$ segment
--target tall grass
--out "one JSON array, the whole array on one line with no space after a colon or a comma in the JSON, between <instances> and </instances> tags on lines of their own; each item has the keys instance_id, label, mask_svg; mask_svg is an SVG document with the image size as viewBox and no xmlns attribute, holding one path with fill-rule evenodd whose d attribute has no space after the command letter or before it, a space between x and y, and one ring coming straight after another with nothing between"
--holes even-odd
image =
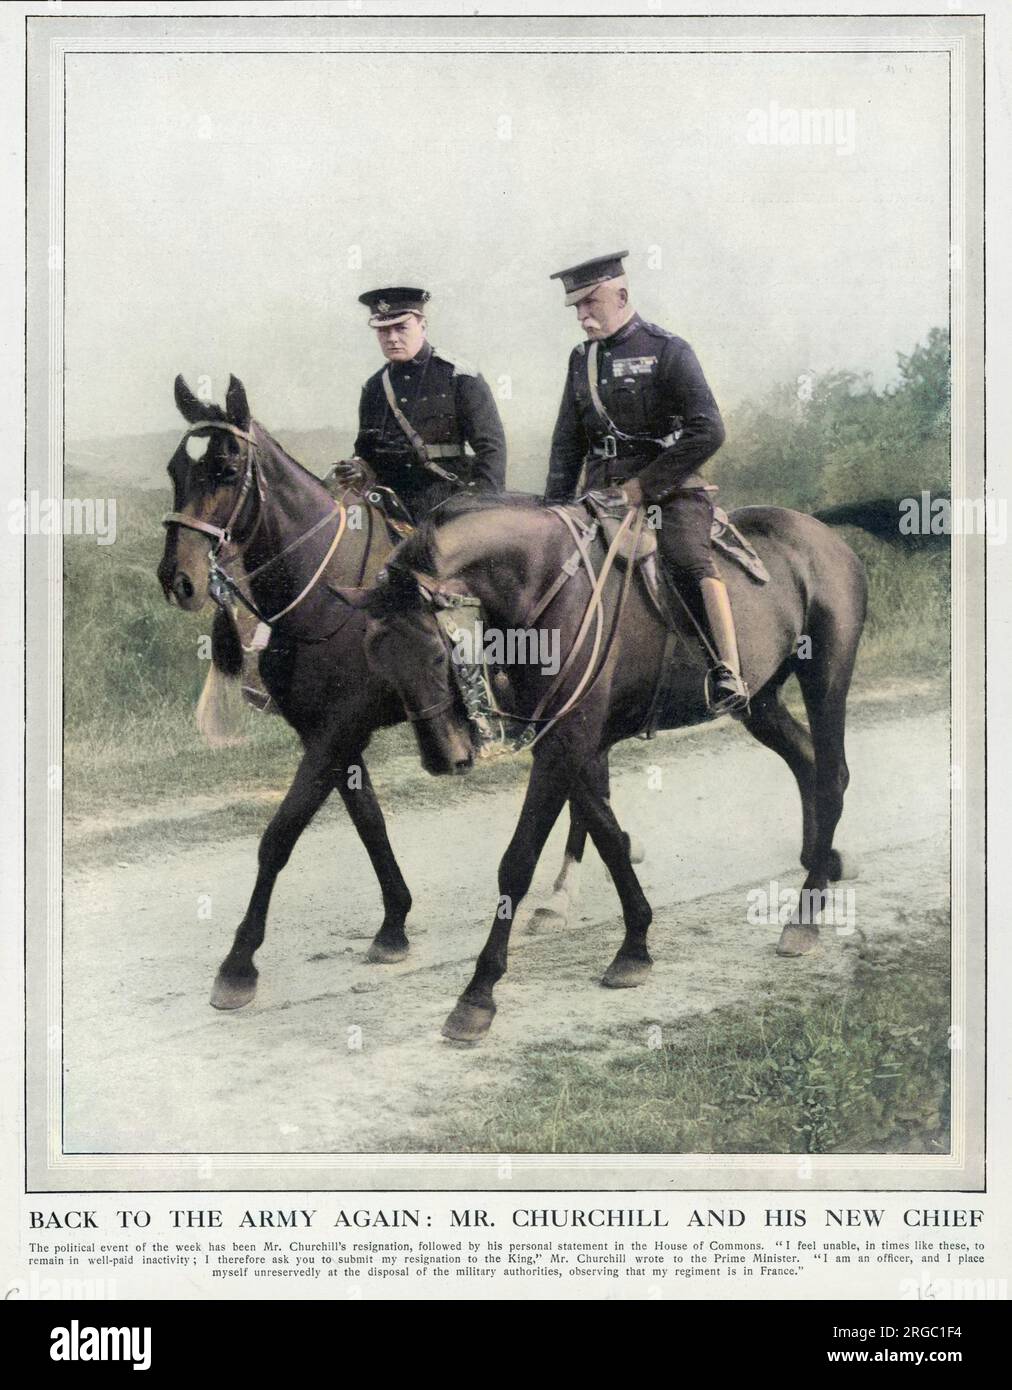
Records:
<instances>
[{"instance_id":1,"label":"tall grass","mask_svg":"<svg viewBox=\"0 0 1012 1390\"><path fill-rule=\"evenodd\" d=\"M887 680L894 676L942 675L950 665L950 553L946 546L925 550L907 551L858 531L848 530L845 538L865 564L869 587L868 617L859 652L856 673L856 681Z\"/></svg>"}]
</instances>

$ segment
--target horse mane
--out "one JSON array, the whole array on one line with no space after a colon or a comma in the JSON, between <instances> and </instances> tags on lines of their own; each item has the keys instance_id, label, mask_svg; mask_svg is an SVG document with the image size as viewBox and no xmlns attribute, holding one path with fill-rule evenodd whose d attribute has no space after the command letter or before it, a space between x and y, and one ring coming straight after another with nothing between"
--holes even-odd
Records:
<instances>
[{"instance_id":1,"label":"horse mane","mask_svg":"<svg viewBox=\"0 0 1012 1390\"><path fill-rule=\"evenodd\" d=\"M545 505L542 495L515 491L468 493L456 493L438 511L432 519L437 527L440 523L440 519L452 515L456 516L468 511L483 510L499 507L539 508Z\"/></svg>"},{"instance_id":2,"label":"horse mane","mask_svg":"<svg viewBox=\"0 0 1012 1390\"><path fill-rule=\"evenodd\" d=\"M435 565L434 550L439 531L446 525L471 512L491 510L496 508L537 509L544 505L541 495L509 492L470 494L454 493L432 513L418 524L412 535L399 546L396 553L398 565L425 573L431 572Z\"/></svg>"},{"instance_id":3,"label":"horse mane","mask_svg":"<svg viewBox=\"0 0 1012 1390\"><path fill-rule=\"evenodd\" d=\"M258 432L262 439L282 461L298 470L308 478L323 487L323 480L316 474L289 454L285 449L260 422L253 420L250 425L255 425Z\"/></svg>"}]
</instances>

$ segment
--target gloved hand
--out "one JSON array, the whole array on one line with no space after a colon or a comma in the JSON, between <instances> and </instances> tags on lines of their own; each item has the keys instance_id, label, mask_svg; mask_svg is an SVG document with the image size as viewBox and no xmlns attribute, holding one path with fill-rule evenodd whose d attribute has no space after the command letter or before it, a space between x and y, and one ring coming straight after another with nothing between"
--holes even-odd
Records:
<instances>
[{"instance_id":1,"label":"gloved hand","mask_svg":"<svg viewBox=\"0 0 1012 1390\"><path fill-rule=\"evenodd\" d=\"M360 487L369 482L368 468L364 460L357 457L353 458L336 462L331 469L330 478L341 485Z\"/></svg>"}]
</instances>

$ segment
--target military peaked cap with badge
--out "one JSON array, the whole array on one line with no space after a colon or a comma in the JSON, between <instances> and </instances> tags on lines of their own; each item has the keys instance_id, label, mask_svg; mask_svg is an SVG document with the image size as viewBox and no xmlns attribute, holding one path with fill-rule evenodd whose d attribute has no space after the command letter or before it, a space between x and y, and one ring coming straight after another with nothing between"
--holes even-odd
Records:
<instances>
[{"instance_id":1,"label":"military peaked cap with badge","mask_svg":"<svg viewBox=\"0 0 1012 1390\"><path fill-rule=\"evenodd\" d=\"M394 489L417 518L424 514L434 495L469 486L479 491L502 491L505 482L506 446L504 430L490 388L474 366L425 342L413 360L388 363L365 382L360 399L356 454L370 464L378 481ZM379 328L403 322L412 314L422 316L430 294L415 287L392 287L365 292L358 300L370 310L369 327Z\"/></svg>"},{"instance_id":2,"label":"military peaked cap with badge","mask_svg":"<svg viewBox=\"0 0 1012 1390\"><path fill-rule=\"evenodd\" d=\"M553 273L549 278L562 280L565 293L565 304L571 307L590 294L596 286L610 280L624 278L625 273L622 261L630 254L627 250L591 259L570 268Z\"/></svg>"},{"instance_id":3,"label":"military peaked cap with badge","mask_svg":"<svg viewBox=\"0 0 1012 1390\"><path fill-rule=\"evenodd\" d=\"M367 326L374 328L393 325L405 321L410 314L420 315L424 314L424 305L430 300L430 294L422 289L410 287L394 287L370 291L359 296L359 302L368 307L372 311Z\"/></svg>"},{"instance_id":4,"label":"military peaked cap with badge","mask_svg":"<svg viewBox=\"0 0 1012 1390\"><path fill-rule=\"evenodd\" d=\"M578 345L570 356L562 400L552 440L546 498L566 501L574 495L583 463L587 464L586 488L605 487L637 475L647 502L661 503L678 490L709 487L696 471L725 439L719 410L693 350L684 340L636 314L609 338ZM550 276L562 280L567 306L581 302L601 283L624 279L624 251L592 259Z\"/></svg>"}]
</instances>

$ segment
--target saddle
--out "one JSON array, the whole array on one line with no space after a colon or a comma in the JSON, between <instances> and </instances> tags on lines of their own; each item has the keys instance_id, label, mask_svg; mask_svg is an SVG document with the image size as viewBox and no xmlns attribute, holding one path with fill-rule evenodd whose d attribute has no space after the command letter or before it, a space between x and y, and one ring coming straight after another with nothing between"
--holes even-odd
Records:
<instances>
[{"instance_id":1,"label":"saddle","mask_svg":"<svg viewBox=\"0 0 1012 1390\"><path fill-rule=\"evenodd\" d=\"M703 632L668 569L660 562L655 528L649 524L649 510L646 524L638 527L638 534L628 529L619 539L613 562L618 568L628 570L629 564L634 565L644 593L667 630L657 680L640 736L651 739L656 735L671 678L675 648L684 628L679 616L687 617L708 663L709 649ZM751 544L733 524L722 509L715 507L710 544L739 566L757 583L768 583L769 574L761 558ZM580 499L577 508L592 518L591 525L599 529L605 546L610 548L628 511L628 504L620 489L590 492Z\"/></svg>"},{"instance_id":2,"label":"saddle","mask_svg":"<svg viewBox=\"0 0 1012 1390\"><path fill-rule=\"evenodd\" d=\"M656 530L649 522L640 529L638 537L628 530L619 543L614 562L622 570L631 563L636 566L645 592L661 618L669 628L674 626L672 612L679 606L675 598L673 581L658 561ZM710 543L724 555L738 565L758 584L767 583L770 576L761 558L747 539L731 522L723 509L715 507ZM619 488L587 492L572 508L589 516L597 523L605 548L610 547L628 510L628 504Z\"/></svg>"},{"instance_id":3,"label":"saddle","mask_svg":"<svg viewBox=\"0 0 1012 1390\"><path fill-rule=\"evenodd\" d=\"M614 540L630 507L619 489L589 491L581 500L586 510L598 523L604 544L609 550ZM631 563L642 566L657 554L657 543L655 529L646 524L640 528L638 537L631 528L623 535L613 562L621 568L626 568Z\"/></svg>"}]
</instances>

